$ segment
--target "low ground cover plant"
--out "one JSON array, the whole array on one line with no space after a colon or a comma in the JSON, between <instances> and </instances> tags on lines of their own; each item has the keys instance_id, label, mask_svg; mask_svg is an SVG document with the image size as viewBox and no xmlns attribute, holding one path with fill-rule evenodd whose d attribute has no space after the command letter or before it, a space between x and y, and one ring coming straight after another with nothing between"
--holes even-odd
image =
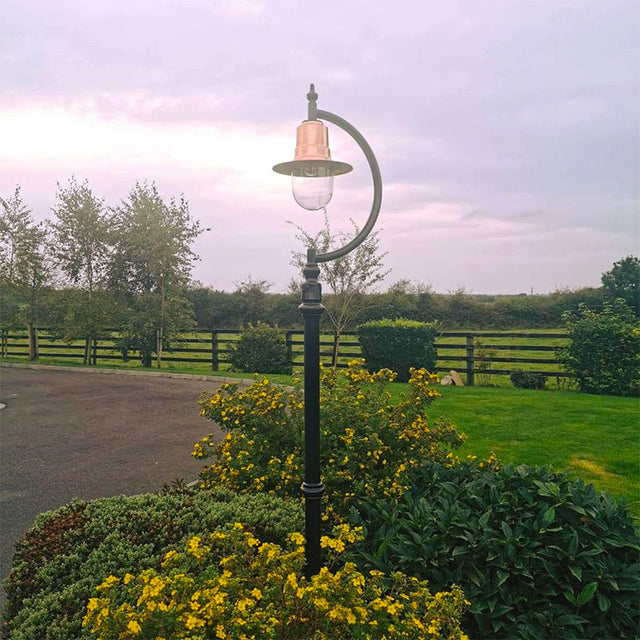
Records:
<instances>
[{"instance_id":1,"label":"low ground cover plant","mask_svg":"<svg viewBox=\"0 0 640 640\"><path fill-rule=\"evenodd\" d=\"M150 567L140 572L109 576L97 589L98 593L88 603L84 625L104 640L116 640L132 637L148 640L222 638L272 640L379 638L423 639L428 638L467 639L460 629L459 620L466 603L460 589L454 586L449 591L430 594L426 582L395 574L389 586L380 572L360 573L352 562L322 570L309 581L302 574L304 562L304 537L293 532L287 545L263 543L238 522L225 530L216 530L206 536L194 536L180 549L167 551L160 568ZM329 558L335 563L347 543L355 541L358 533L343 524L334 537L324 536L321 544L330 551Z\"/></svg>"},{"instance_id":2,"label":"low ground cover plant","mask_svg":"<svg viewBox=\"0 0 640 640\"><path fill-rule=\"evenodd\" d=\"M76 502L57 510L40 515L34 525L17 546L11 573L5 584L7 599L4 616L6 622L5 637L14 640L54 639L61 640L75 640L94 637L82 622L88 600L96 594L95 588L112 574L137 573L148 568L159 568L163 558L170 549L183 546L190 538L240 519L266 542L284 544L290 532L301 529L303 516L299 501L289 501L260 493L239 495L225 489L211 491L186 491L162 495L150 494L128 497L122 496L86 502Z\"/></svg>"},{"instance_id":3,"label":"low ground cover plant","mask_svg":"<svg viewBox=\"0 0 640 640\"><path fill-rule=\"evenodd\" d=\"M510 379L515 388L542 390L546 388L546 377L539 372L518 370L511 373L510 375Z\"/></svg>"},{"instance_id":4,"label":"low ground cover plant","mask_svg":"<svg viewBox=\"0 0 640 640\"><path fill-rule=\"evenodd\" d=\"M424 370L412 370L408 384L397 402L392 405L386 387L396 376L386 368L373 374L362 368L362 361L352 361L346 370L324 369L321 374L322 438L321 461L328 499L324 517L344 517L356 496L396 496L402 493L410 470L426 459L452 464L455 460L452 450L461 445L465 438L446 420L427 420L427 407L440 395L433 385L438 379ZM201 398L202 415L214 420L226 433L225 439L217 444L210 434L195 444L193 455L197 458L213 458L212 464L201 473L200 482L203 487L223 486L240 491L265 491L298 498L303 468L303 430L304 416L301 390L279 387L262 378L243 391L234 384L225 384L217 393Z\"/></svg>"},{"instance_id":5,"label":"low ground cover plant","mask_svg":"<svg viewBox=\"0 0 640 640\"><path fill-rule=\"evenodd\" d=\"M362 351L367 367L371 371L377 371L384 368L388 368L397 373L398 381L405 382L410 380L410 368L423 368L432 373L435 369L437 355L435 341L438 332L436 324L404 319L384 319L363 323L356 328Z\"/></svg>"},{"instance_id":6,"label":"low ground cover plant","mask_svg":"<svg viewBox=\"0 0 640 640\"><path fill-rule=\"evenodd\" d=\"M389 574L398 569L421 579L428 578L433 590L456 582L472 604L462 622L472 638L636 638L639 627L638 606L640 595L640 539L636 525L623 505L591 486L543 467L511 466L500 468L494 458L488 462L470 461L453 467L429 462L412 472L410 488L398 499L364 499L359 505L359 513L352 512L352 524L364 527L364 539L349 556L363 571L377 569Z\"/></svg>"},{"instance_id":7,"label":"low ground cover plant","mask_svg":"<svg viewBox=\"0 0 640 640\"><path fill-rule=\"evenodd\" d=\"M292 374L292 355L287 346L283 332L278 329L259 322L256 326L250 324L245 328L240 337L230 348L229 356L233 370L253 373L257 373Z\"/></svg>"}]
</instances>

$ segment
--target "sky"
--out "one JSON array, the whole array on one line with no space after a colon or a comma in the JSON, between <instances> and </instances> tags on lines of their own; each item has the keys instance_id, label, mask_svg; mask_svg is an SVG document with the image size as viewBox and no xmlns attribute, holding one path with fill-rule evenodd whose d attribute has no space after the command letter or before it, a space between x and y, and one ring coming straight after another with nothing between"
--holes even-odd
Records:
<instances>
[{"instance_id":1,"label":"sky","mask_svg":"<svg viewBox=\"0 0 640 640\"><path fill-rule=\"evenodd\" d=\"M333 1L314 3L291 0L90 0L3 0L0 21L0 196L11 196L17 184L36 219L50 218L58 182L65 187L73 174L113 207L126 198L136 181L154 182L165 199L185 194L192 216L208 229L193 245L200 258L192 275L204 285L229 291L248 278L271 282L271 291L283 291L298 272L291 264L291 252L301 248L292 222L313 233L321 226L322 213L301 210L292 199L290 180L270 170L274 164L293 159L296 127L306 118L308 85L315 82L319 108L338 114L363 133L379 161L383 182L382 209L376 226L388 275L382 288L404 278L444 293L464 287L467 292L503 294L533 293L600 285L600 275L624 256L640 254L640 3L612 0ZM329 124L332 158L353 164L354 172L336 178L328 213L332 230L348 232L368 218L372 195L371 174L359 148L343 131Z\"/></svg>"}]
</instances>

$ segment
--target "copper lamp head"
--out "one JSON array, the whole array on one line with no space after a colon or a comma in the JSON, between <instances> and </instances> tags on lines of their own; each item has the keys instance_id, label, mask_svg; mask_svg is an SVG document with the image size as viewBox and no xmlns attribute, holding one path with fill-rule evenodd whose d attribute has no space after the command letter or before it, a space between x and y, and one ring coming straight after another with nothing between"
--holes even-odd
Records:
<instances>
[{"instance_id":1,"label":"copper lamp head","mask_svg":"<svg viewBox=\"0 0 640 640\"><path fill-rule=\"evenodd\" d=\"M305 177L321 177L345 174L351 171L353 167L346 163L331 160L328 142L328 129L323 123L317 120L307 120L297 127L295 156L293 161L278 164L273 167L274 171L281 174Z\"/></svg>"}]
</instances>

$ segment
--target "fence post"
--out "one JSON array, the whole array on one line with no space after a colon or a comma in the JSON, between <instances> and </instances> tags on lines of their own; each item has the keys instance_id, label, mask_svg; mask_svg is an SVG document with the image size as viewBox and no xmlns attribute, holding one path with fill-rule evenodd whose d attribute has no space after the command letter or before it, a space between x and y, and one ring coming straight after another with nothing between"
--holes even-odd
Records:
<instances>
[{"instance_id":1,"label":"fence post","mask_svg":"<svg viewBox=\"0 0 640 640\"><path fill-rule=\"evenodd\" d=\"M212 329L211 332L211 355L212 371L218 371L219 367L218 344L218 333Z\"/></svg>"},{"instance_id":2,"label":"fence post","mask_svg":"<svg viewBox=\"0 0 640 640\"><path fill-rule=\"evenodd\" d=\"M466 337L466 351L467 383L468 386L474 386L474 338L472 334L468 334Z\"/></svg>"},{"instance_id":3,"label":"fence post","mask_svg":"<svg viewBox=\"0 0 640 640\"><path fill-rule=\"evenodd\" d=\"M95 367L97 364L97 348L98 350L97 338L93 337L92 352L92 363Z\"/></svg>"},{"instance_id":4,"label":"fence post","mask_svg":"<svg viewBox=\"0 0 640 640\"><path fill-rule=\"evenodd\" d=\"M292 339L293 331L289 330L288 329L285 333L285 337L286 347L288 353L291 361L293 360L293 350Z\"/></svg>"},{"instance_id":5,"label":"fence post","mask_svg":"<svg viewBox=\"0 0 640 640\"><path fill-rule=\"evenodd\" d=\"M29 360L34 360L38 358L38 347L37 330L33 322L29 322L28 325L29 356Z\"/></svg>"}]
</instances>

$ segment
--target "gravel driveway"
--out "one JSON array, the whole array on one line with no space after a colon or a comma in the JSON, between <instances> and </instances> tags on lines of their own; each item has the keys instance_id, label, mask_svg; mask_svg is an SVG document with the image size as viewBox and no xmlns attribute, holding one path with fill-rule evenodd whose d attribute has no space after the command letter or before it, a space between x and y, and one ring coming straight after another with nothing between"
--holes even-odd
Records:
<instances>
[{"instance_id":1,"label":"gravel driveway","mask_svg":"<svg viewBox=\"0 0 640 640\"><path fill-rule=\"evenodd\" d=\"M0 411L0 579L4 579L10 570L14 544L32 523L37 514L64 505L74 498L85 499L156 491L178 477L190 482L195 479L202 464L190 457L193 442L218 427L200 417L197 400L203 391L212 392L222 383L220 379L196 380L178 376L131 375L123 372L95 373L80 369L25 368L0 366L0 403L7 404ZM0 606L5 598L0 591Z\"/></svg>"}]
</instances>

